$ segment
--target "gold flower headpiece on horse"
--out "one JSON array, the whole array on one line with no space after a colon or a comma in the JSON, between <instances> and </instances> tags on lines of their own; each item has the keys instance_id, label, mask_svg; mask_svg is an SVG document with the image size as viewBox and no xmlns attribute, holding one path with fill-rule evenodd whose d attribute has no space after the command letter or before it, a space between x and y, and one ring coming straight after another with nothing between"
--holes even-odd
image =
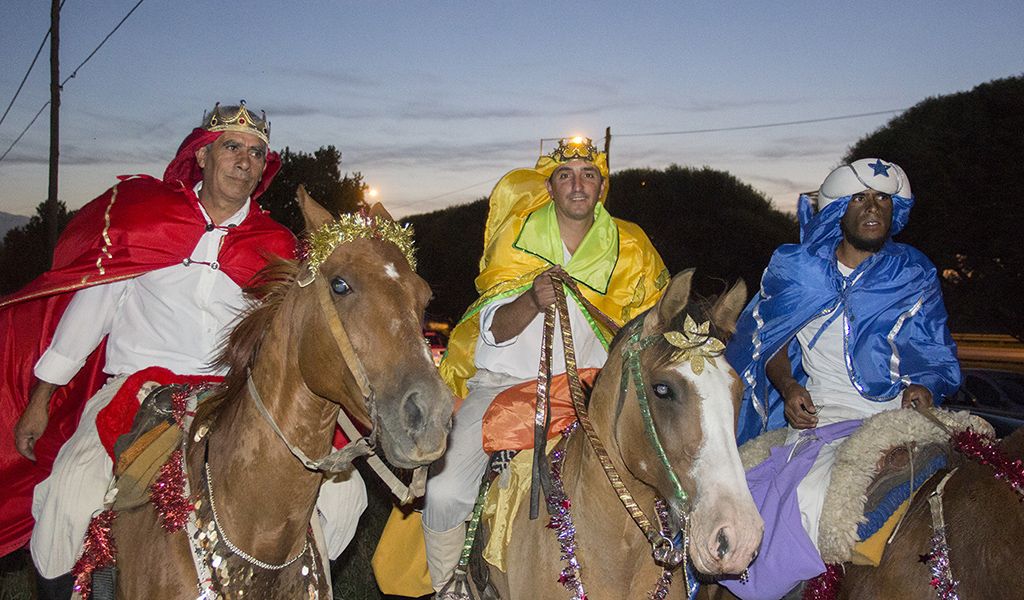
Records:
<instances>
[{"instance_id":1,"label":"gold flower headpiece on horse","mask_svg":"<svg viewBox=\"0 0 1024 600\"><path fill-rule=\"evenodd\" d=\"M358 239L375 239L392 243L402 252L412 269L416 269L415 249L412 228L407 225L402 225L389 219L354 213L348 213L335 220L326 223L306 236L306 257L309 273L314 277L319 267L333 252L341 244Z\"/></svg>"},{"instance_id":2,"label":"gold flower headpiece on horse","mask_svg":"<svg viewBox=\"0 0 1024 600\"><path fill-rule=\"evenodd\" d=\"M715 357L721 356L725 348L724 343L710 335L710 323L706 321L699 325L693 320L691 316L687 315L683 325L683 331L668 331L663 334L664 338L678 350L674 352L671 358L673 362L689 361L693 373L698 376L703 373L706 361L716 367Z\"/></svg>"}]
</instances>

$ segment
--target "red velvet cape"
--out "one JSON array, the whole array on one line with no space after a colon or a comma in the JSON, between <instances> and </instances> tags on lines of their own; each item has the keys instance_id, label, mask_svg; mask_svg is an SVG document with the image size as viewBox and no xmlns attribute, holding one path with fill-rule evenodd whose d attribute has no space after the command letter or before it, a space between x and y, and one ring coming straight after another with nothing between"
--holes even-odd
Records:
<instances>
[{"instance_id":1,"label":"red velvet cape","mask_svg":"<svg viewBox=\"0 0 1024 600\"><path fill-rule=\"evenodd\" d=\"M49 345L55 329L74 292L85 287L130 278L182 262L188 258L207 226L192 187L203 176L194 157L195 151L220 135L197 128L184 140L162 181L148 176L125 176L118 184L80 209L63 233L54 252L53 268L11 296L0 299L0 491L0 557L22 547L29 539L33 523L30 512L33 486L47 476L58 451L75 429L85 403L107 378L102 371L105 343L101 343L70 383L58 389L51 400L49 424L35 446L36 464L24 458L14 448L13 429L28 401L35 363ZM218 259L220 269L241 287L273 256L295 257L295 237L252 202L247 218L225 236ZM280 158L271 152L262 179L253 194L253 199L264 191L280 167Z\"/></svg>"}]
</instances>

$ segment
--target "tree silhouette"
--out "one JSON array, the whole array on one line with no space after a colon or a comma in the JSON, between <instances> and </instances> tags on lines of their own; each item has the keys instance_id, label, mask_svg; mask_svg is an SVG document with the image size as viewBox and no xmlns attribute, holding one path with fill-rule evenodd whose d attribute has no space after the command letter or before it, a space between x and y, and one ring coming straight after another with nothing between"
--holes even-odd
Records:
<instances>
[{"instance_id":1,"label":"tree silhouette","mask_svg":"<svg viewBox=\"0 0 1024 600\"><path fill-rule=\"evenodd\" d=\"M673 166L665 170L633 169L612 174L606 207L612 215L637 223L645 230L672 273L695 266L698 273L697 289L704 294L719 294L736 278L744 278L751 293L759 286L760 276L773 250L781 243L796 241L798 233L794 218L774 209L764 195L727 173L706 168L696 169ZM428 307L428 314L432 319L456 322L477 296L473 281L477 275L487 211L486 198L472 203L407 218L414 228L419 249L419 272L432 286L434 298Z\"/></svg>"},{"instance_id":2,"label":"tree silhouette","mask_svg":"<svg viewBox=\"0 0 1024 600\"><path fill-rule=\"evenodd\" d=\"M637 223L649 236L673 274L687 268L696 268L696 290L703 294L720 294L734 279L743 278L751 294L759 288L761 275L772 253L780 244L798 241L798 230L794 218L775 209L765 195L729 173L708 168L693 168L673 165L664 170L632 169L612 174L606 207L612 215Z\"/></svg>"},{"instance_id":3,"label":"tree silhouette","mask_svg":"<svg viewBox=\"0 0 1024 600\"><path fill-rule=\"evenodd\" d=\"M365 186L360 173L340 175L341 153L332 144L316 150L311 154L300 151L293 151L287 146L281 153L282 167L269 187L257 201L276 220L289 228L298 236L305 227L294 196L299 184L303 184L311 196L336 216L348 212L354 212L365 206L364 197Z\"/></svg>"},{"instance_id":4,"label":"tree silhouette","mask_svg":"<svg viewBox=\"0 0 1024 600\"><path fill-rule=\"evenodd\" d=\"M51 266L51 255L47 243L47 218L46 202L41 202L36 209L36 213L25 225L13 228L7 232L0 247L0 296L15 292ZM75 213L68 211L64 202L58 201L58 215L57 232L62 231Z\"/></svg>"},{"instance_id":5,"label":"tree silhouette","mask_svg":"<svg viewBox=\"0 0 1024 600\"><path fill-rule=\"evenodd\" d=\"M894 161L905 169L917 200L907 227L898 239L922 250L936 265L941 277L952 330L1006 332L1024 340L1024 312L1020 300L1024 287L1024 244L1019 240L1024 223L1024 207L1018 198L1024 179L1024 76L986 82L970 91L924 100L875 132L858 141L848 152L845 161L866 157L880 157Z\"/></svg>"}]
</instances>

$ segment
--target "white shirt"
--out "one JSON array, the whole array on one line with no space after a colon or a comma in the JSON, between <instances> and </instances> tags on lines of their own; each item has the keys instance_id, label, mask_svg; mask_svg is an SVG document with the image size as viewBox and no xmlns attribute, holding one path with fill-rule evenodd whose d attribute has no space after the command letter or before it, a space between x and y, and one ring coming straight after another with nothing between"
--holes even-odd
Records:
<instances>
[{"instance_id":1,"label":"white shirt","mask_svg":"<svg viewBox=\"0 0 1024 600\"><path fill-rule=\"evenodd\" d=\"M477 368L508 375L525 380L536 378L539 370L541 349L543 341L543 329L544 313L539 313L520 334L501 343L496 342L490 330L494 315L498 308L514 301L519 296L513 296L490 303L480 312L480 333L475 352L474 361ZM601 368L607 360L607 352L597 337L579 306L571 297L567 296L568 310L578 368ZM552 375L565 373L564 351L561 337L559 320L556 313L555 330L552 346ZM566 264L571 256L563 243L563 253Z\"/></svg>"},{"instance_id":2,"label":"white shirt","mask_svg":"<svg viewBox=\"0 0 1024 600\"><path fill-rule=\"evenodd\" d=\"M821 332L822 327L834 314L837 309L820 315L805 325L797 334L797 339L801 346L803 370L808 374L806 388L818 411L818 425L821 426L845 420L865 418L883 411L900 407L900 397L884 402L877 402L864 398L852 384L845 362L846 351L844 345L843 316L839 315ZM844 276L849 276L854 271L837 260L837 267ZM808 347L815 336L819 336L812 347Z\"/></svg>"},{"instance_id":3,"label":"white shirt","mask_svg":"<svg viewBox=\"0 0 1024 600\"><path fill-rule=\"evenodd\" d=\"M209 365L216 357L220 343L232 324L248 305L240 287L215 265L227 228L240 224L249 213L249 201L219 227L208 227L191 254L189 264L181 263L146 273L131 279L93 286L76 292L62 316L50 345L35 365L34 374L38 379L63 386L76 374L104 336L108 336L104 372L113 375L130 374L150 366L160 366L180 374L219 373ZM204 218L210 226L212 221L200 203Z\"/></svg>"}]
</instances>

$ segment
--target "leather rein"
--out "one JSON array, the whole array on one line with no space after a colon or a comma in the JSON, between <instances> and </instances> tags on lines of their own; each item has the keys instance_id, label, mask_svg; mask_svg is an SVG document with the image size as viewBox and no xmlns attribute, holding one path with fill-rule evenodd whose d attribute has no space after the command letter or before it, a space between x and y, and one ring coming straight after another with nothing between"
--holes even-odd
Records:
<instances>
[{"instance_id":1,"label":"leather rein","mask_svg":"<svg viewBox=\"0 0 1024 600\"><path fill-rule=\"evenodd\" d=\"M538 398L535 419L535 479L531 488L531 518L535 518L534 495L539 495L539 488L550 489L550 468L547 463L546 446L546 431L550 416L548 384L551 370L551 348L555 314L558 314L564 351L566 371L573 404L578 420L610 483L624 507L651 545L655 560L669 568L673 568L685 560L686 529L689 521L689 510L684 514L683 549L678 548L665 534L662 527L656 527L640 507L622 480L590 419L578 373L571 329L569 325L568 305L565 288L569 288L589 313L614 333L620 328L584 298L572 278L555 275L555 304L546 309L544 323L544 343L541 354L541 366L538 378ZM663 337L657 334L641 340L642 322L634 325L623 351L623 372L620 395L626 394L630 381L635 385L648 439L666 469L678 500L688 509L689 502L667 457L653 424L640 370L639 354Z\"/></svg>"}]
</instances>

